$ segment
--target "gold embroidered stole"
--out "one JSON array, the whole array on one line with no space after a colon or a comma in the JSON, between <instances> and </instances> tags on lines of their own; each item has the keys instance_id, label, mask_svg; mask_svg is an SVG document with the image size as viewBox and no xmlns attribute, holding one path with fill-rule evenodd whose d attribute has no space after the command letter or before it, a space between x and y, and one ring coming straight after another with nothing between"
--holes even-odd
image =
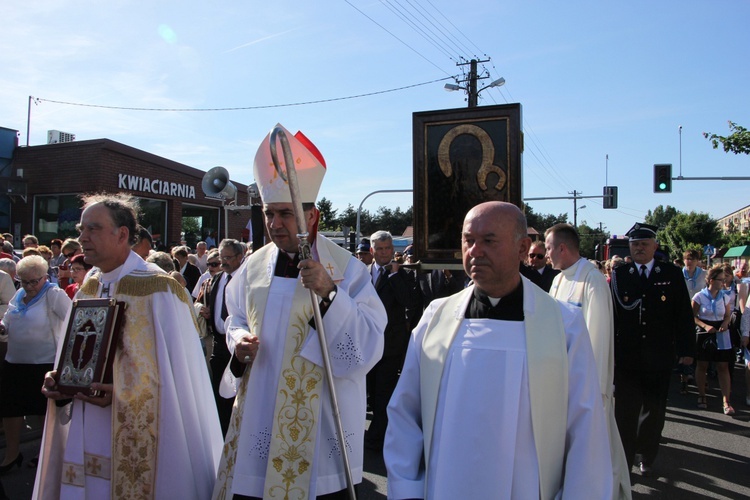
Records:
<instances>
[{"instance_id":1,"label":"gold embroidered stole","mask_svg":"<svg viewBox=\"0 0 750 500\"><path fill-rule=\"evenodd\" d=\"M524 297L523 302L532 427L540 478L540 499L553 498L562 486L564 468L568 391L568 363L566 338L559 306L549 295L522 277ZM420 376L422 419L424 442L425 475L429 470L430 452L435 430L435 419L443 370L452 343L464 319L466 309L473 292L472 286L448 298L435 313L429 324L422 342L422 352L420 358Z\"/></svg>"},{"instance_id":2,"label":"gold embroidered stole","mask_svg":"<svg viewBox=\"0 0 750 500\"><path fill-rule=\"evenodd\" d=\"M113 367L113 382L115 387L112 404L112 423L111 492L112 498L135 499L153 499L155 491L159 426L160 379L154 332L152 297L154 293L171 291L184 302L189 301L183 288L173 279L165 275L147 274L141 276L127 275L118 281L114 297L119 301L126 301L127 307ZM83 284L79 297L92 298L97 296L99 283L98 276L94 275Z\"/></svg>"},{"instance_id":3,"label":"gold embroidered stole","mask_svg":"<svg viewBox=\"0 0 750 500\"><path fill-rule=\"evenodd\" d=\"M299 353L309 330L308 320L313 316L309 291L298 282L293 299L292 313L286 333L285 346L275 408L271 444L264 488L264 497L286 498L292 491L297 498L308 498L320 409L320 397L323 381L323 372L322 368L302 358ZM277 250L276 245L268 244L252 254L246 264L246 310L249 329L262 341L261 328L274 270L273 265ZM244 403L251 369L244 372L238 388L212 499L225 500L232 498L232 487L241 427L245 407ZM330 241L319 236L315 242L320 262L328 271L336 283L340 282L351 255Z\"/></svg>"}]
</instances>

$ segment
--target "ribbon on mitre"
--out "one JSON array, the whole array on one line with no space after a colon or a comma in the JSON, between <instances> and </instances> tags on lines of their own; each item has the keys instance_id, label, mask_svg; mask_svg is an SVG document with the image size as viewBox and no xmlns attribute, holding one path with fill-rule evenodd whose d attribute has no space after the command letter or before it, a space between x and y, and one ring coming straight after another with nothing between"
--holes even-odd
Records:
<instances>
[{"instance_id":1,"label":"ribbon on mitre","mask_svg":"<svg viewBox=\"0 0 750 500\"><path fill-rule=\"evenodd\" d=\"M294 136L281 125L277 124L285 133L288 139L297 176L302 203L315 203L326 171L325 161L321 153L307 137L299 131ZM291 203L291 197L288 183L282 179L273 163L270 151L270 132L262 142L256 154L254 162L254 175L263 203ZM284 156L281 146L281 142L277 140L277 149L279 162L285 171Z\"/></svg>"}]
</instances>

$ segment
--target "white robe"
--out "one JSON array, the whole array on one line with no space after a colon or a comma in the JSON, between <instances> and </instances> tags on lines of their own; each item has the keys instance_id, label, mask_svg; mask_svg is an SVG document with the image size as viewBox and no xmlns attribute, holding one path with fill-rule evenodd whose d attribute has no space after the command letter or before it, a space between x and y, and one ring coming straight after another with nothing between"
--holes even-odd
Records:
<instances>
[{"instance_id":1,"label":"white robe","mask_svg":"<svg viewBox=\"0 0 750 500\"><path fill-rule=\"evenodd\" d=\"M384 456L388 473L388 499L423 498L435 499L482 498L502 499L507 498L539 499L539 472L532 428L524 323L483 319L464 319L448 353L440 385L430 463L429 484L425 485L420 384L420 353L427 327L440 300L432 303L413 332L400 380L388 407L389 421L384 450ZM589 340L580 314L560 304L564 325L568 355L569 390L563 486L555 498L607 498L611 489L611 466L606 425L595 378L589 376L595 369Z\"/></svg>"},{"instance_id":2,"label":"white robe","mask_svg":"<svg viewBox=\"0 0 750 500\"><path fill-rule=\"evenodd\" d=\"M153 326L159 378L159 404L158 443L154 491L143 494L143 498L165 499L174 498L199 500L209 498L214 482L222 445L222 437L212 391L190 306L172 293L159 292L153 294L150 321ZM87 455L112 459L112 406L102 408L75 399L71 404L59 409L50 401L33 498L53 498L99 500L110 498L111 481L86 474L84 488L61 483L62 461L77 461L76 457ZM102 275L101 282L110 284L110 295L114 294L117 282L126 275L153 272L139 256L132 252L124 265L113 271Z\"/></svg>"},{"instance_id":3,"label":"white robe","mask_svg":"<svg viewBox=\"0 0 750 500\"><path fill-rule=\"evenodd\" d=\"M631 498L629 471L614 415L614 330L613 305L609 286L603 274L588 260L581 258L576 263L561 271L554 279L549 292L552 297L581 308L589 334L596 364L603 406L607 421L613 465L613 498Z\"/></svg>"},{"instance_id":4,"label":"white robe","mask_svg":"<svg viewBox=\"0 0 750 500\"><path fill-rule=\"evenodd\" d=\"M382 356L384 331L387 320L386 312L372 284L366 267L352 256L343 270L343 280L337 282L338 293L323 318L342 421L348 444L348 448L354 482L360 482L362 477L363 447L366 401L365 375ZM263 497L263 493L278 385L281 378L281 367L288 322L292 315L292 297L298 280L273 277L261 326L259 350L251 369L246 392L231 490L233 494ZM346 489L346 480L337 437L327 384L321 394L321 413L314 455L310 497ZM226 298L230 315L227 319L227 341L230 352L234 352L234 340L249 332L245 285L248 281L246 260L227 287ZM319 366L323 365L317 333L311 328L300 353L303 357ZM279 251L274 248L265 271L273 275ZM316 259L322 236L312 248ZM266 257L263 252L250 258Z\"/></svg>"}]
</instances>

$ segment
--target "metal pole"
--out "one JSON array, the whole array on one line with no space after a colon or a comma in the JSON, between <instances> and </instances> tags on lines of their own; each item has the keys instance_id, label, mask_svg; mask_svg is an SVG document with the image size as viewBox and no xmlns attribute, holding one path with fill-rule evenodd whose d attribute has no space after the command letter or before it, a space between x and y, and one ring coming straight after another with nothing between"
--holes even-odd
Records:
<instances>
[{"instance_id":1,"label":"metal pole","mask_svg":"<svg viewBox=\"0 0 750 500\"><path fill-rule=\"evenodd\" d=\"M274 127L270 137L270 148L273 161L280 176L288 182L291 198L299 233L298 235L301 260L312 258L311 251L311 243L307 241L309 235L305 219L295 167L288 140L284 131L279 127ZM309 289L310 295L321 352L323 364L330 395L330 399L346 476L348 493L351 500L356 500L356 496L343 426L341 419L324 327L320 306L314 290ZM286 174L281 170L276 150L276 143L277 135L280 140L286 167Z\"/></svg>"},{"instance_id":2,"label":"metal pole","mask_svg":"<svg viewBox=\"0 0 750 500\"><path fill-rule=\"evenodd\" d=\"M380 190L369 193L361 202L359 206L357 211L356 230L356 245L358 245L360 241L360 220L361 210L364 203L369 197L375 194L380 193L406 192L413 192L413 189L398 189L396 190Z\"/></svg>"},{"instance_id":3,"label":"metal pole","mask_svg":"<svg viewBox=\"0 0 750 500\"><path fill-rule=\"evenodd\" d=\"M29 96L28 104L27 119L27 128L26 145L28 148L29 144L30 125L31 105L33 97L34 96Z\"/></svg>"}]
</instances>

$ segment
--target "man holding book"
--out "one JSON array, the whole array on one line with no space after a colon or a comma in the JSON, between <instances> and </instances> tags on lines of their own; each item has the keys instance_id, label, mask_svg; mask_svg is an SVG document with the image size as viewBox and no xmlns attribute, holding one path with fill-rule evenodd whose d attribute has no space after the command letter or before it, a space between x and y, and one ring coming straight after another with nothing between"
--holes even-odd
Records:
<instances>
[{"instance_id":1,"label":"man holding book","mask_svg":"<svg viewBox=\"0 0 750 500\"><path fill-rule=\"evenodd\" d=\"M125 195L94 195L85 198L79 230L85 261L96 267L80 288L77 299L112 298L125 304L124 320L114 358L112 383L91 385L99 397L80 392L71 399L59 391L57 371L48 372L42 391L50 400L33 498L162 498L205 499L211 494L222 443L218 419L197 333L197 325L186 290L170 277L150 267L130 248L135 239L136 213L133 199Z\"/></svg>"}]
</instances>

